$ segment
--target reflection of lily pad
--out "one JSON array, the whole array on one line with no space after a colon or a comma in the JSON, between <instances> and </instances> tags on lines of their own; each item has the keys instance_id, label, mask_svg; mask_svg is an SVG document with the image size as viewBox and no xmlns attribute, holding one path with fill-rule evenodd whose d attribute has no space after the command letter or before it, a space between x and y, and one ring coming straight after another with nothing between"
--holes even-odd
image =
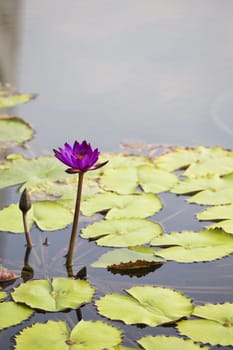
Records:
<instances>
[{"instance_id":1,"label":"reflection of lily pad","mask_svg":"<svg viewBox=\"0 0 233 350\"><path fill-rule=\"evenodd\" d=\"M156 161L156 165L162 169L166 170L171 171L184 168L187 168L184 173L185 176L192 177L196 177L205 176L211 174L215 174L222 175L230 173L233 171L233 152L225 150L220 147L216 147L208 148L200 146L195 148L187 149L178 148L173 152L165 154L159 157Z\"/></svg>"},{"instance_id":2,"label":"reflection of lily pad","mask_svg":"<svg viewBox=\"0 0 233 350\"><path fill-rule=\"evenodd\" d=\"M90 302L94 294L94 290L87 281L81 280L75 280L67 278L55 278L51 281L47 280L36 280L30 281L17 287L12 294L14 301L24 303L34 308L50 311L59 311L67 308L71 308L75 309L79 307L83 304Z\"/></svg>"},{"instance_id":3,"label":"reflection of lily pad","mask_svg":"<svg viewBox=\"0 0 233 350\"><path fill-rule=\"evenodd\" d=\"M0 316L1 314L0 321L0 329L6 328L17 324L27 319L33 314L33 310L23 305L19 305L13 302L4 302L0 303Z\"/></svg>"},{"instance_id":4,"label":"reflection of lily pad","mask_svg":"<svg viewBox=\"0 0 233 350\"><path fill-rule=\"evenodd\" d=\"M97 239L97 245L119 247L133 246L150 242L154 238L159 235L163 231L160 225L151 221L144 219L130 218L132 219L114 219L104 220L100 221L88 226L82 230L82 238Z\"/></svg>"},{"instance_id":5,"label":"reflection of lily pad","mask_svg":"<svg viewBox=\"0 0 233 350\"><path fill-rule=\"evenodd\" d=\"M125 291L130 295L123 295L114 293L103 297L96 302L99 313L104 316L114 320L120 320L127 324L133 324L142 323L151 326L157 326L161 324L169 323L191 314L192 310L192 304L190 299L176 291L167 288L148 286L135 286Z\"/></svg>"},{"instance_id":6,"label":"reflection of lily pad","mask_svg":"<svg viewBox=\"0 0 233 350\"><path fill-rule=\"evenodd\" d=\"M151 164L141 165L137 167L133 167L111 168L105 171L100 181L101 186L106 190L110 191L114 191L121 194L128 194L137 192L139 186L141 186L145 192L150 192L157 193L169 190L177 181L177 177L175 175L168 172L157 169Z\"/></svg>"},{"instance_id":7,"label":"reflection of lily pad","mask_svg":"<svg viewBox=\"0 0 233 350\"><path fill-rule=\"evenodd\" d=\"M212 345L233 346L233 303L215 304L207 304L203 306L197 306L194 308L193 315L203 318L196 320L187 320L179 322L177 327L180 333L189 337L195 341L199 341L205 343L209 343Z\"/></svg>"},{"instance_id":8,"label":"reflection of lily pad","mask_svg":"<svg viewBox=\"0 0 233 350\"><path fill-rule=\"evenodd\" d=\"M167 337L167 336L162 335L160 336L146 336L142 338L137 341L143 349L148 350L162 350L160 349L167 350L208 350L208 348L206 347L201 347L200 345L196 344L191 340L186 340L176 337L171 336Z\"/></svg>"},{"instance_id":9,"label":"reflection of lily pad","mask_svg":"<svg viewBox=\"0 0 233 350\"><path fill-rule=\"evenodd\" d=\"M159 237L154 239L151 243L152 245L161 246L167 246L172 245L170 247L163 249L157 251L157 255L161 256L168 260L174 260L179 262L188 263L202 261L211 261L228 255L233 252L233 239L232 235L228 234L221 230L203 230L198 232L184 231L180 233L176 232L172 232L171 234L164 234Z\"/></svg>"},{"instance_id":10,"label":"reflection of lily pad","mask_svg":"<svg viewBox=\"0 0 233 350\"><path fill-rule=\"evenodd\" d=\"M22 119L17 117L1 116L0 117L0 142L4 142L15 144L20 144L30 140L33 136L34 132L31 126L26 122Z\"/></svg>"},{"instance_id":11,"label":"reflection of lily pad","mask_svg":"<svg viewBox=\"0 0 233 350\"><path fill-rule=\"evenodd\" d=\"M106 218L112 219L123 218L144 218L150 216L154 214L160 210L162 206L160 199L154 194L150 193L145 193L130 195L121 195L114 193L104 193L95 195L88 199L83 201L81 205L81 210L84 215L91 216L97 212L108 211Z\"/></svg>"},{"instance_id":12,"label":"reflection of lily pad","mask_svg":"<svg viewBox=\"0 0 233 350\"><path fill-rule=\"evenodd\" d=\"M34 350L49 350L47 349L65 350L69 349L76 350L99 350L108 349L115 346L121 342L121 332L118 328L114 327L109 324L99 321L84 321L82 320L70 331L67 325L64 321L49 321L45 324L41 324L37 323L23 330L20 334L16 336L16 350L23 350L27 349Z\"/></svg>"}]
</instances>

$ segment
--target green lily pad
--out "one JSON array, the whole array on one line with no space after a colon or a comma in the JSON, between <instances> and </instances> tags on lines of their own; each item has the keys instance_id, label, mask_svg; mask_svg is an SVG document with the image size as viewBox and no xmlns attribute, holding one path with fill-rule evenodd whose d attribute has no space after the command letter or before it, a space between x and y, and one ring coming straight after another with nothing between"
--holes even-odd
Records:
<instances>
[{"instance_id":1,"label":"green lily pad","mask_svg":"<svg viewBox=\"0 0 233 350\"><path fill-rule=\"evenodd\" d=\"M165 154L157 158L156 165L160 168L169 171L177 170L178 169L187 168L184 173L185 176L192 177L198 177L205 176L211 174L223 175L233 172L233 152L225 150L220 147L216 147L208 148L200 146L201 147L197 147L189 149L177 149L173 152Z\"/></svg>"},{"instance_id":2,"label":"green lily pad","mask_svg":"<svg viewBox=\"0 0 233 350\"><path fill-rule=\"evenodd\" d=\"M142 348L146 350L172 350L176 349L183 350L207 350L210 348L206 347L202 347L198 344L196 344L191 340L185 340L181 338L170 336L158 335L160 336L146 336L142 338L137 341Z\"/></svg>"},{"instance_id":3,"label":"green lily pad","mask_svg":"<svg viewBox=\"0 0 233 350\"><path fill-rule=\"evenodd\" d=\"M156 253L164 258L168 260L174 260L178 262L186 263L206 261L211 261L228 255L233 252L233 236L221 230L202 230L198 232L184 231L180 233L176 232L172 232L171 234L165 234L158 237L151 241L151 245L162 246L167 246L171 245L171 247L159 250Z\"/></svg>"},{"instance_id":4,"label":"green lily pad","mask_svg":"<svg viewBox=\"0 0 233 350\"><path fill-rule=\"evenodd\" d=\"M62 229L69 225L73 220L73 216L72 212L68 209L53 201L42 201L33 203L31 208L27 215L28 219L28 225L30 229L34 223L43 231L50 231ZM24 228L22 218L22 213L19 208L18 204L11 204L11 205L1 210L0 211L0 231L3 231L15 233L24 233ZM14 218L14 220L11 219Z\"/></svg>"},{"instance_id":5,"label":"green lily pad","mask_svg":"<svg viewBox=\"0 0 233 350\"><path fill-rule=\"evenodd\" d=\"M70 331L67 325L64 321L49 321L45 324L41 324L37 323L23 330L20 334L16 336L16 350L22 350L26 349L35 350L46 350L51 349L62 350L66 350L70 349L75 350L99 350L108 349L120 343L121 341L122 333L119 329L101 321L84 321L82 320Z\"/></svg>"},{"instance_id":6,"label":"green lily pad","mask_svg":"<svg viewBox=\"0 0 233 350\"><path fill-rule=\"evenodd\" d=\"M100 184L105 190L110 191L114 191L121 194L129 194L137 192L139 186L141 186L145 192L150 192L157 193L169 190L178 180L176 176L168 172L157 169L151 164L147 164L134 167L127 167L111 168L105 171L100 180Z\"/></svg>"},{"instance_id":7,"label":"green lily pad","mask_svg":"<svg viewBox=\"0 0 233 350\"><path fill-rule=\"evenodd\" d=\"M21 144L26 142L27 141L31 140L34 135L34 131L30 125L27 122L20 118L1 115L0 118L0 142L15 144Z\"/></svg>"},{"instance_id":8,"label":"green lily pad","mask_svg":"<svg viewBox=\"0 0 233 350\"><path fill-rule=\"evenodd\" d=\"M64 179L68 177L64 170L64 168L61 163L57 161L56 157L41 157L33 159L28 159L18 156L17 158L13 157L13 159L4 163L0 169L0 188L2 188L20 184L24 183L25 187L29 190L34 188L40 186L41 183L46 183L46 181L55 181Z\"/></svg>"},{"instance_id":9,"label":"green lily pad","mask_svg":"<svg viewBox=\"0 0 233 350\"><path fill-rule=\"evenodd\" d=\"M97 245L106 246L118 247L122 247L133 246L141 244L149 243L152 239L161 234L162 230L161 226L154 222L144 219L130 218L132 219L112 219L104 220L100 221L88 226L82 230L81 236L84 238L93 238L97 239Z\"/></svg>"},{"instance_id":10,"label":"green lily pad","mask_svg":"<svg viewBox=\"0 0 233 350\"><path fill-rule=\"evenodd\" d=\"M159 263L163 263L164 261L163 259L155 256L155 252L154 249L147 247L142 247L142 249L139 249L139 247L133 247L129 248L124 248L112 250L105 253L95 262L90 265L93 267L107 268L107 267L115 264L128 263L128 262L135 263L138 261L151 262ZM137 267L136 265L135 268Z\"/></svg>"},{"instance_id":11,"label":"green lily pad","mask_svg":"<svg viewBox=\"0 0 233 350\"><path fill-rule=\"evenodd\" d=\"M35 94L26 94L18 93L15 89L15 88L9 85L5 85L0 84L0 108L4 108L13 107L16 105L28 102L33 99L35 99L37 95Z\"/></svg>"},{"instance_id":12,"label":"green lily pad","mask_svg":"<svg viewBox=\"0 0 233 350\"><path fill-rule=\"evenodd\" d=\"M154 327L163 324L169 323L191 314L192 310L192 304L190 299L178 292L168 288L149 286L135 286L125 291L129 294L127 295L123 295L114 293L109 295L106 295L97 301L96 300L96 305L100 314L113 320L120 320L127 324L134 324L141 323Z\"/></svg>"},{"instance_id":13,"label":"green lily pad","mask_svg":"<svg viewBox=\"0 0 233 350\"><path fill-rule=\"evenodd\" d=\"M1 313L0 322L0 329L3 329L17 324L27 319L32 315L34 311L28 307L24 305L19 305L13 302L3 302L1 303L0 304L0 315ZM5 316L3 318L2 314L3 315Z\"/></svg>"},{"instance_id":14,"label":"green lily pad","mask_svg":"<svg viewBox=\"0 0 233 350\"><path fill-rule=\"evenodd\" d=\"M189 337L195 341L199 341L204 343L208 343L212 345L233 346L233 303L225 303L223 304L207 304L203 306L197 306L194 308L193 315L203 318L196 320L188 320L182 321L178 323L177 327L180 333Z\"/></svg>"},{"instance_id":15,"label":"green lily pad","mask_svg":"<svg viewBox=\"0 0 233 350\"><path fill-rule=\"evenodd\" d=\"M121 195L114 193L105 193L101 194L97 194L81 203L81 210L83 214L87 216L91 216L98 212L104 211L108 211L106 218L110 219L129 218L143 218L148 217L158 212L162 208L162 204L159 198L155 194L149 193L145 193L130 195Z\"/></svg>"},{"instance_id":16,"label":"green lily pad","mask_svg":"<svg viewBox=\"0 0 233 350\"><path fill-rule=\"evenodd\" d=\"M223 205L211 207L206 209L202 212L201 212L196 215L199 220L203 220L207 221L214 220L220 220L222 221L219 221L215 224L207 226L210 228L220 228L224 230L225 232L232 233L233 235L233 204L229 204L227 205ZM227 219L225 220L221 220L223 219Z\"/></svg>"},{"instance_id":17,"label":"green lily pad","mask_svg":"<svg viewBox=\"0 0 233 350\"><path fill-rule=\"evenodd\" d=\"M68 278L54 278L52 281L48 280L33 280L21 285L14 290L11 294L14 300L14 301L26 304L33 308L40 309L53 312L63 310L69 308L75 309L86 303L90 302L93 296L95 290L90 285L87 281L79 279L75 280Z\"/></svg>"},{"instance_id":18,"label":"green lily pad","mask_svg":"<svg viewBox=\"0 0 233 350\"><path fill-rule=\"evenodd\" d=\"M7 296L7 293L3 291L0 291L0 301L4 300Z\"/></svg>"},{"instance_id":19,"label":"green lily pad","mask_svg":"<svg viewBox=\"0 0 233 350\"><path fill-rule=\"evenodd\" d=\"M139 155L130 155L119 153L105 153L100 156L100 161L103 161L107 159L109 160L108 164L104 167L104 172L106 172L110 169L116 169L124 167L128 168L129 167L133 168L142 165L147 164L151 164L151 160L147 157Z\"/></svg>"}]
</instances>

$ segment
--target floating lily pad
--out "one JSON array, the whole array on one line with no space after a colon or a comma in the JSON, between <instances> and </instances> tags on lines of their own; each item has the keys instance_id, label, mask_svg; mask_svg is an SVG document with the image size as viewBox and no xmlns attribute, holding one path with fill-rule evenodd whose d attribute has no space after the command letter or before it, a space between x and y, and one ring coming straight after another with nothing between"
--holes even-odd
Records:
<instances>
[{"instance_id":1,"label":"floating lily pad","mask_svg":"<svg viewBox=\"0 0 233 350\"><path fill-rule=\"evenodd\" d=\"M151 326L156 326L163 324L170 323L183 317L191 315L192 309L192 304L190 299L178 292L171 289L151 286L136 286L126 290L129 295L123 295L114 293L109 295L106 295L97 301L96 300L96 305L100 314L113 320L120 320L127 324L134 324L141 323Z\"/></svg>"},{"instance_id":2,"label":"floating lily pad","mask_svg":"<svg viewBox=\"0 0 233 350\"><path fill-rule=\"evenodd\" d=\"M36 280L30 281L17 287L11 295L16 302L24 303L28 305L33 308L40 309L53 312L63 310L69 308L75 309L86 303L90 302L93 296L95 290L90 285L87 281L83 280L75 280L68 278L54 278L52 281L48 280Z\"/></svg>"},{"instance_id":3,"label":"floating lily pad","mask_svg":"<svg viewBox=\"0 0 233 350\"><path fill-rule=\"evenodd\" d=\"M129 167L134 168L132 167L137 167L141 165L147 164L151 164L151 160L147 157L139 155L130 155L119 153L105 153L100 156L100 160L103 161L107 159L109 159L109 163L104 167L104 172L108 171L110 169L116 169L124 167L128 168Z\"/></svg>"},{"instance_id":4,"label":"floating lily pad","mask_svg":"<svg viewBox=\"0 0 233 350\"><path fill-rule=\"evenodd\" d=\"M12 145L25 143L27 141L31 140L34 134L34 130L32 128L27 122L20 118L1 115L0 118L0 142L3 142L8 144L11 143Z\"/></svg>"},{"instance_id":5,"label":"floating lily pad","mask_svg":"<svg viewBox=\"0 0 233 350\"><path fill-rule=\"evenodd\" d=\"M127 167L111 168L105 171L101 178L100 183L102 187L106 190L110 191L114 191L121 194L129 194L137 192L138 186L142 187L145 192L150 192L157 193L169 190L177 182L177 178L175 175L168 172L157 169L151 164L142 165L135 167Z\"/></svg>"},{"instance_id":6,"label":"floating lily pad","mask_svg":"<svg viewBox=\"0 0 233 350\"><path fill-rule=\"evenodd\" d=\"M0 188L16 185L24 183L25 187L29 190L39 186L43 183L47 181L55 181L64 179L68 177L64 170L64 167L57 161L55 157L41 157L33 159L28 159L18 156L17 158L15 157L11 160L2 165L0 169Z\"/></svg>"},{"instance_id":7,"label":"floating lily pad","mask_svg":"<svg viewBox=\"0 0 233 350\"><path fill-rule=\"evenodd\" d=\"M15 89L15 88L9 85L5 85L0 84L0 108L4 108L13 107L16 105L28 102L33 99L35 99L37 95L35 94L26 94L18 93Z\"/></svg>"},{"instance_id":8,"label":"floating lily pad","mask_svg":"<svg viewBox=\"0 0 233 350\"><path fill-rule=\"evenodd\" d=\"M195 341L199 341L204 343L208 343L212 345L233 346L233 303L225 303L223 304L207 304L203 306L197 306L194 308L193 315L201 317L203 319L193 320L187 320L179 322L177 327L180 333L189 337Z\"/></svg>"},{"instance_id":9,"label":"floating lily pad","mask_svg":"<svg viewBox=\"0 0 233 350\"><path fill-rule=\"evenodd\" d=\"M34 202L31 209L28 213L28 225L30 229L34 223L43 231L51 231L65 228L68 225L73 222L73 216L72 212L68 209L53 201ZM24 228L22 218L22 214L17 204L11 204L11 205L1 210L0 211L0 231L3 231L15 233L24 233ZM14 218L14 220L11 219Z\"/></svg>"},{"instance_id":10,"label":"floating lily pad","mask_svg":"<svg viewBox=\"0 0 233 350\"><path fill-rule=\"evenodd\" d=\"M81 236L84 238L97 239L97 244L103 246L121 247L125 247L148 243L162 232L162 229L160 225L154 222L144 219L130 218L132 219L112 219L104 220L100 221L88 226L82 230Z\"/></svg>"},{"instance_id":11,"label":"floating lily pad","mask_svg":"<svg viewBox=\"0 0 233 350\"><path fill-rule=\"evenodd\" d=\"M207 221L214 220L221 220L214 224L209 226L209 228L220 228L229 233L233 233L233 204L228 204L230 205L223 205L211 207L206 209L202 212L201 212L196 215L199 220L203 220ZM222 220L222 219L226 219L227 220Z\"/></svg>"},{"instance_id":12,"label":"floating lily pad","mask_svg":"<svg viewBox=\"0 0 233 350\"><path fill-rule=\"evenodd\" d=\"M233 171L233 152L225 150L220 147L216 147L208 148L200 146L195 148L187 149L178 148L173 152L165 154L157 158L156 165L160 168L169 171L177 170L178 169L187 168L184 173L185 176L192 177L199 177L214 174L222 175L230 173Z\"/></svg>"},{"instance_id":13,"label":"floating lily pad","mask_svg":"<svg viewBox=\"0 0 233 350\"><path fill-rule=\"evenodd\" d=\"M160 336L146 336L142 338L137 341L143 349L148 350L173 350L177 349L182 350L207 350L210 348L200 346L199 344L195 344L192 340L184 340L184 339L172 336L166 336L162 335Z\"/></svg>"},{"instance_id":14,"label":"floating lily pad","mask_svg":"<svg viewBox=\"0 0 233 350\"><path fill-rule=\"evenodd\" d=\"M28 307L24 305L19 305L13 302L3 302L1 303L0 304L0 315L1 313L0 322L0 329L3 329L17 324L27 319L33 314L33 310Z\"/></svg>"},{"instance_id":15,"label":"floating lily pad","mask_svg":"<svg viewBox=\"0 0 233 350\"><path fill-rule=\"evenodd\" d=\"M99 350L108 349L120 343L121 341L122 333L119 329L101 321L84 321L82 320L70 331L67 325L64 321L49 321L45 324L41 324L37 323L23 330L20 334L16 336L16 350L23 350L27 349L34 350L49 350L47 349L65 350L69 349L76 350Z\"/></svg>"},{"instance_id":16,"label":"floating lily pad","mask_svg":"<svg viewBox=\"0 0 233 350\"><path fill-rule=\"evenodd\" d=\"M4 300L7 296L7 293L3 291L0 291L0 301Z\"/></svg>"},{"instance_id":17,"label":"floating lily pad","mask_svg":"<svg viewBox=\"0 0 233 350\"><path fill-rule=\"evenodd\" d=\"M148 217L156 213L162 208L162 204L159 198L154 194L149 193L145 193L130 195L121 195L114 193L104 193L102 194L98 194L86 200L81 203L81 210L83 214L87 216L91 216L98 212L108 211L106 218L110 219L127 218L143 218Z\"/></svg>"},{"instance_id":18,"label":"floating lily pad","mask_svg":"<svg viewBox=\"0 0 233 350\"><path fill-rule=\"evenodd\" d=\"M164 260L155 256L154 253L154 249L147 247L141 247L144 249L140 250L139 251L138 247L134 247L130 248L127 248L115 249L103 254L96 262L92 263L92 265L90 266L97 267L106 268L107 266L115 264L126 263L130 261L132 262L136 262L138 260L142 260L150 262L150 261L163 262Z\"/></svg>"},{"instance_id":19,"label":"floating lily pad","mask_svg":"<svg viewBox=\"0 0 233 350\"><path fill-rule=\"evenodd\" d=\"M172 232L171 234L165 234L158 237L151 241L151 245L162 246L167 246L172 245L170 247L163 249L157 251L157 255L161 256L168 260L174 260L178 262L187 263L205 261L211 261L228 255L233 252L233 236L221 230L202 230L198 232L184 231L180 233L176 232Z\"/></svg>"}]
</instances>

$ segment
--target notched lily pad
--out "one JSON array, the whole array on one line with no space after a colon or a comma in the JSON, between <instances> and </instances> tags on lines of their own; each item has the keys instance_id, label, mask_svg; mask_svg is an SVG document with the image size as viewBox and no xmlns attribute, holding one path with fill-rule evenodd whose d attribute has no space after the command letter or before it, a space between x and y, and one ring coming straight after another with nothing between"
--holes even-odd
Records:
<instances>
[{"instance_id":1,"label":"notched lily pad","mask_svg":"<svg viewBox=\"0 0 233 350\"><path fill-rule=\"evenodd\" d=\"M215 229L217 230L209 230L202 230L198 232L186 231L180 232L172 232L171 234L167 234L161 235L157 238L151 241L151 245L160 246L172 246L157 251L156 254L168 260L174 260L178 262L186 263L206 261L211 261L228 255L233 252L233 236L221 230Z\"/></svg>"},{"instance_id":2,"label":"notched lily pad","mask_svg":"<svg viewBox=\"0 0 233 350\"><path fill-rule=\"evenodd\" d=\"M150 336L150 335L142 338L137 341L140 346L142 346L143 349L148 350L162 350L160 349L167 350L207 350L210 348L206 347L203 347L198 344L194 343L191 339L187 340L180 338L172 336L166 336L162 335L156 336Z\"/></svg>"},{"instance_id":3,"label":"notched lily pad","mask_svg":"<svg viewBox=\"0 0 233 350\"><path fill-rule=\"evenodd\" d=\"M135 167L131 167L129 166L114 168L107 169L101 177L100 182L101 187L108 191L114 191L121 194L127 194L136 193L140 187L146 192L158 193L169 190L178 180L176 175L170 173L159 169L156 169L154 165L150 164L146 164Z\"/></svg>"},{"instance_id":4,"label":"notched lily pad","mask_svg":"<svg viewBox=\"0 0 233 350\"><path fill-rule=\"evenodd\" d=\"M11 302L4 302L0 303L0 316L1 314L0 321L0 329L3 329L17 324L27 319L32 315L34 311L28 307L24 305L20 305L10 301Z\"/></svg>"},{"instance_id":5,"label":"notched lily pad","mask_svg":"<svg viewBox=\"0 0 233 350\"><path fill-rule=\"evenodd\" d=\"M5 85L0 84L0 108L7 108L16 106L16 105L28 102L31 100L36 98L38 96L35 94L25 94L17 92L15 88L10 85L9 84Z\"/></svg>"},{"instance_id":6,"label":"notched lily pad","mask_svg":"<svg viewBox=\"0 0 233 350\"><path fill-rule=\"evenodd\" d=\"M222 304L207 304L203 306L197 306L194 308L193 315L203 318L201 319L180 321L177 326L180 333L189 337L195 341L199 341L204 343L208 343L212 345L233 346L233 303L226 303Z\"/></svg>"},{"instance_id":7,"label":"notched lily pad","mask_svg":"<svg viewBox=\"0 0 233 350\"><path fill-rule=\"evenodd\" d=\"M98 194L86 200L81 203L81 210L83 214L87 216L91 216L98 212L107 211L106 218L108 219L131 218L143 218L148 217L155 214L162 208L162 204L159 198L155 194L149 193L145 193L130 195L121 195L114 193L101 193L103 194Z\"/></svg>"},{"instance_id":8,"label":"notched lily pad","mask_svg":"<svg viewBox=\"0 0 233 350\"><path fill-rule=\"evenodd\" d=\"M36 280L30 281L17 287L11 294L14 300L14 301L26 304L33 308L40 309L53 312L60 311L69 308L75 309L86 303L90 302L94 294L95 290L90 285L87 281L81 280L75 280L68 278L54 278L52 281L48 280Z\"/></svg>"},{"instance_id":9,"label":"notched lily pad","mask_svg":"<svg viewBox=\"0 0 233 350\"><path fill-rule=\"evenodd\" d=\"M161 267L165 261L161 258L154 255L154 250L148 247L140 246L130 247L127 249L117 249L113 251L108 252L102 255L97 262L93 264L93 266L104 265L110 271L114 274L127 275L131 277L141 277L146 275L151 272L153 272ZM113 263L108 263L108 261L116 261Z\"/></svg>"},{"instance_id":10,"label":"notched lily pad","mask_svg":"<svg viewBox=\"0 0 233 350\"><path fill-rule=\"evenodd\" d=\"M9 145L22 144L30 140L31 140L35 133L31 126L27 122L22 119L18 117L12 117L5 115L0 115L0 146L4 145L5 143L9 148Z\"/></svg>"},{"instance_id":11,"label":"notched lily pad","mask_svg":"<svg viewBox=\"0 0 233 350\"><path fill-rule=\"evenodd\" d=\"M73 220L73 216L72 211L68 209L53 201L43 201L39 202L32 203L32 207L28 213L28 225L30 229L34 223L43 231L50 231L62 229L69 225ZM19 208L18 204L11 204L11 205L1 210L0 211L0 231L3 231L15 233L23 233L24 231L23 223L22 218L22 214ZM14 218L14 220L11 219Z\"/></svg>"},{"instance_id":12,"label":"notched lily pad","mask_svg":"<svg viewBox=\"0 0 233 350\"><path fill-rule=\"evenodd\" d=\"M220 228L224 230L226 232L233 234L233 204L228 204L230 205L222 205L218 206L210 207L201 212L196 215L199 220L212 221L217 221L217 223L207 226L210 228Z\"/></svg>"},{"instance_id":13,"label":"notched lily pad","mask_svg":"<svg viewBox=\"0 0 233 350\"><path fill-rule=\"evenodd\" d=\"M97 309L100 314L113 320L120 320L127 324L145 324L153 327L156 326L173 322L191 314L193 306L190 299L178 292L168 288L149 286L135 286L125 291L129 294L127 295L118 294L114 293L109 295L106 295L97 301L96 302Z\"/></svg>"},{"instance_id":14,"label":"notched lily pad","mask_svg":"<svg viewBox=\"0 0 233 350\"><path fill-rule=\"evenodd\" d=\"M222 175L230 173L233 171L233 151L228 151L220 147L215 147L209 148L200 146L193 148L178 148L173 152L165 154L157 158L156 164L159 168L171 171L179 169L186 169L183 174L189 177L199 177L208 175L213 174Z\"/></svg>"},{"instance_id":15,"label":"notched lily pad","mask_svg":"<svg viewBox=\"0 0 233 350\"><path fill-rule=\"evenodd\" d=\"M104 220L100 221L88 226L82 230L81 236L84 238L93 239L97 239L96 243L101 246L124 247L133 246L148 243L154 238L162 233L162 227L158 224L154 222L144 219L130 218L132 219L112 219Z\"/></svg>"},{"instance_id":16,"label":"notched lily pad","mask_svg":"<svg viewBox=\"0 0 233 350\"><path fill-rule=\"evenodd\" d=\"M122 332L117 328L109 324L99 321L84 321L82 320L70 331L65 321L49 321L45 324L41 324L37 323L23 330L20 334L16 336L16 350L23 350L27 349L34 350L49 350L47 349L65 350L69 349L76 350L98 350L109 349L117 345L121 342Z\"/></svg>"}]
</instances>

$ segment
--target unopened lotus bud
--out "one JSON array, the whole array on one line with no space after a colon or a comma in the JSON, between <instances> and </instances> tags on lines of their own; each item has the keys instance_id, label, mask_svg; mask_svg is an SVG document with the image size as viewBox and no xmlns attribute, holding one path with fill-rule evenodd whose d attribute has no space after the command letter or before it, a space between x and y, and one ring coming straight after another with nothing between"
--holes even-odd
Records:
<instances>
[{"instance_id":1,"label":"unopened lotus bud","mask_svg":"<svg viewBox=\"0 0 233 350\"><path fill-rule=\"evenodd\" d=\"M30 210L31 206L31 201L30 196L26 188L25 188L20 198L19 205L20 210L25 214Z\"/></svg>"}]
</instances>

